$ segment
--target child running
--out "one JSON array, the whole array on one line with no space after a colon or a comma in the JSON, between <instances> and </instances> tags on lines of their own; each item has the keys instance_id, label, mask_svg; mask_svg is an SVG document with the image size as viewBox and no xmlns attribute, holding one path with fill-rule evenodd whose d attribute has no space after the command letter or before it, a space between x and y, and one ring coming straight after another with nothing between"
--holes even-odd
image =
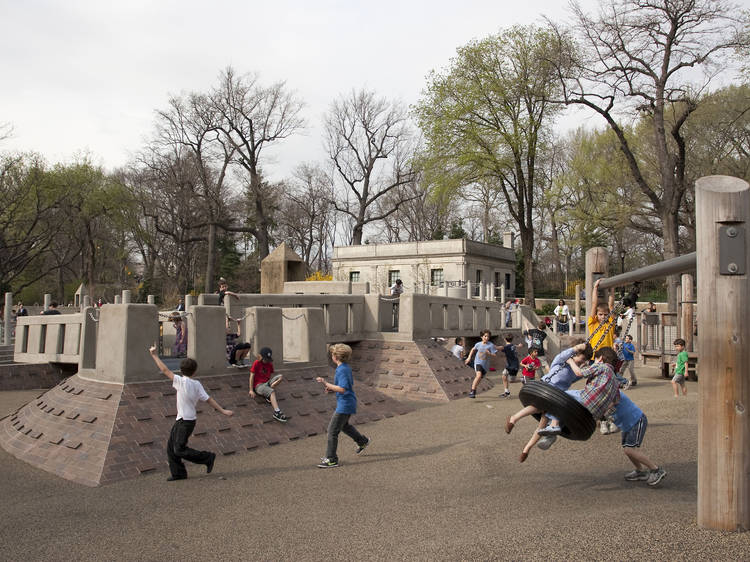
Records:
<instances>
[{"instance_id":1,"label":"child running","mask_svg":"<svg viewBox=\"0 0 750 562\"><path fill-rule=\"evenodd\" d=\"M504 335L505 344L501 350L504 354L506 359L506 366L502 373L502 378L504 386L504 391L501 397L510 398L510 393L508 384L510 380L514 382L519 368L519 362L516 350L520 345L513 345L513 334L508 333Z\"/></svg>"},{"instance_id":2,"label":"child running","mask_svg":"<svg viewBox=\"0 0 750 562\"><path fill-rule=\"evenodd\" d=\"M482 340L474 345L465 362L469 366L474 358L475 377L472 383L469 398L476 398L476 389L483 376L490 371L489 359L489 355L496 355L497 349L495 345L490 341L491 333L489 330L483 330L480 335Z\"/></svg>"},{"instance_id":3,"label":"child running","mask_svg":"<svg viewBox=\"0 0 750 562\"><path fill-rule=\"evenodd\" d=\"M328 382L322 377L317 377L316 381L324 385L326 393L336 392L337 407L328 427L328 438L326 455L317 466L321 468L331 468L339 466L337 453L338 435L342 431L356 442L357 446L356 453L361 454L370 443L370 439L360 434L354 426L349 423L350 416L355 414L357 409L357 399L353 389L353 377L351 368L348 363L352 355L352 348L345 344L335 344L330 349L331 358L337 366L333 384Z\"/></svg>"},{"instance_id":4,"label":"child running","mask_svg":"<svg viewBox=\"0 0 750 562\"><path fill-rule=\"evenodd\" d=\"M215 400L208 395L200 382L192 379L197 367L195 360L188 358L182 360L180 366L181 375L174 374L157 355L156 346L151 346L149 350L150 355L161 372L172 381L172 385L176 392L177 413L176 420L171 430L167 446L168 461L171 474L166 481L174 481L186 479L188 475L183 459L193 463L206 465L206 472L211 474L217 454L207 451L199 451L192 449L187 446L189 438L194 431L197 417L196 404L199 400L206 402L224 415L232 416L234 412L222 408Z\"/></svg>"},{"instance_id":5,"label":"child running","mask_svg":"<svg viewBox=\"0 0 750 562\"><path fill-rule=\"evenodd\" d=\"M250 369L249 386L249 395L254 398L257 394L263 397L273 408L273 419L282 423L286 423L289 420L279 408L275 390L278 385L282 382L283 378L281 374L272 376L274 372L272 360L272 349L265 347L260 350L260 353Z\"/></svg>"},{"instance_id":6,"label":"child running","mask_svg":"<svg viewBox=\"0 0 750 562\"><path fill-rule=\"evenodd\" d=\"M684 339L678 338L673 343L677 352L678 352L676 360L672 365L674 369L674 375L671 382L674 390L674 397L679 398L679 390L681 387L683 396L687 394L687 389L685 382L686 367L688 360L688 354L685 350L686 343Z\"/></svg>"},{"instance_id":7,"label":"child running","mask_svg":"<svg viewBox=\"0 0 750 562\"><path fill-rule=\"evenodd\" d=\"M529 354L521 361L522 373L522 382L525 384L535 379L536 373L541 367L541 362L538 358L539 350L535 347L531 347L529 350Z\"/></svg>"},{"instance_id":8,"label":"child running","mask_svg":"<svg viewBox=\"0 0 750 562\"><path fill-rule=\"evenodd\" d=\"M648 423L646 416L640 408L627 397L625 393L619 392L619 401L613 415L614 422L622 433L621 443L624 453L633 464L635 469L624 476L627 481L646 481L649 486L656 486L667 474L665 470L654 463L644 454L638 450L642 443Z\"/></svg>"}]
</instances>

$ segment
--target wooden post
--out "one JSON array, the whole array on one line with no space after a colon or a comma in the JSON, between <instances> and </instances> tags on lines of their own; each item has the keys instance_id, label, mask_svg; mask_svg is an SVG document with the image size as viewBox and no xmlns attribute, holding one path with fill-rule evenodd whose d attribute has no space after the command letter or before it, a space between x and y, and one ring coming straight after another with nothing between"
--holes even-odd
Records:
<instances>
[{"instance_id":1,"label":"wooden post","mask_svg":"<svg viewBox=\"0 0 750 562\"><path fill-rule=\"evenodd\" d=\"M606 276L608 272L609 258L606 248L600 247L593 247L588 250L585 255L585 265L586 303L586 315L585 322L593 313L591 306L592 298L591 298L593 286L595 279L599 277ZM599 302L607 302L606 295L599 299Z\"/></svg>"},{"instance_id":2,"label":"wooden post","mask_svg":"<svg viewBox=\"0 0 750 562\"><path fill-rule=\"evenodd\" d=\"M579 329L578 327L580 320L581 303L580 294L580 284L576 284L575 287L575 306L574 304L575 320L573 330L571 333L578 333Z\"/></svg>"},{"instance_id":3,"label":"wooden post","mask_svg":"<svg viewBox=\"0 0 750 562\"><path fill-rule=\"evenodd\" d=\"M750 217L750 185L742 180L725 176L708 176L696 181L698 313L699 323L698 338L701 372L699 379L698 489L697 520L701 527L734 531L750 529L750 479L747 474L750 463L750 329L750 284L747 269L750 264L748 257L747 230Z\"/></svg>"},{"instance_id":4,"label":"wooden post","mask_svg":"<svg viewBox=\"0 0 750 562\"><path fill-rule=\"evenodd\" d=\"M694 351L693 338L693 303L694 299L693 284L693 276L689 274L683 274L681 277L682 297L681 316L681 336L686 342L686 351Z\"/></svg>"}]
</instances>

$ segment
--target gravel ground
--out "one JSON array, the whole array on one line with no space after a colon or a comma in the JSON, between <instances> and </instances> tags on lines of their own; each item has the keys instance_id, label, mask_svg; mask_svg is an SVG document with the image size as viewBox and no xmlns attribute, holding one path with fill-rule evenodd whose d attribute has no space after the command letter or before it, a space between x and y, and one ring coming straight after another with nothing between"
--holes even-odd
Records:
<instances>
[{"instance_id":1,"label":"gravel ground","mask_svg":"<svg viewBox=\"0 0 750 562\"><path fill-rule=\"evenodd\" d=\"M595 435L587 442L558 441L548 452L534 450L524 465L518 462L519 453L536 425L532 418L519 422L510 437L501 430L505 417L520 407L516 397L520 384L512 385L512 399L498 398L502 385L474 400L467 398L359 427L373 442L361 457L354 454L354 443L342 434L339 447L341 467L324 471L315 467L326 446L322 435L241 455L218 458L213 474L205 476L203 467L189 466L190 479L167 484L164 472L99 488L85 488L32 468L0 450L1 490L6 515L0 524L1 560L14 560L514 560L750 560L750 533L727 533L699 529L696 523L697 469L697 383L688 383L689 396L673 400L669 380L657 378L656 370L641 369L638 386L628 394L647 414L650 422L642 450L669 473L657 488L622 479L631 468L620 447L620 435ZM0 392L0 415L5 415L40 393L36 392Z\"/></svg>"}]
</instances>

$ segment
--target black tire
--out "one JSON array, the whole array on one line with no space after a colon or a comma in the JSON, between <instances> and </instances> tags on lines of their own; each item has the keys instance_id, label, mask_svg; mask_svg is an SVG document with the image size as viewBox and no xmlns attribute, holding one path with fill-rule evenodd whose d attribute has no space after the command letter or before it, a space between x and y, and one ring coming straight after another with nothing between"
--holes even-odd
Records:
<instances>
[{"instance_id":1,"label":"black tire","mask_svg":"<svg viewBox=\"0 0 750 562\"><path fill-rule=\"evenodd\" d=\"M596 429L596 424L590 412L572 396L549 384L537 381L532 381L525 384L519 393L519 399L524 406L532 405L543 412L547 412L559 419L562 431L560 436L573 440L588 440ZM534 415L538 420L540 416Z\"/></svg>"}]
</instances>

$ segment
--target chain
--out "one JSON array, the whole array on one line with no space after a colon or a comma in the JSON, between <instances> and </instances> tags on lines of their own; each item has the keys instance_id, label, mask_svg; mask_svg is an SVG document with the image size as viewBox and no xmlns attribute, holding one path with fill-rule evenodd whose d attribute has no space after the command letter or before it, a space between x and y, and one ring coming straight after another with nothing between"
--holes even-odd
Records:
<instances>
[{"instance_id":1,"label":"chain","mask_svg":"<svg viewBox=\"0 0 750 562\"><path fill-rule=\"evenodd\" d=\"M292 317L287 316L283 313L282 312L282 317L288 320L296 320L300 318L304 318L305 316L304 314L300 314L300 315Z\"/></svg>"},{"instance_id":2,"label":"chain","mask_svg":"<svg viewBox=\"0 0 750 562\"><path fill-rule=\"evenodd\" d=\"M178 318L183 319L193 314L190 312L172 311L170 312L158 312L158 316L163 318L172 319Z\"/></svg>"}]
</instances>

